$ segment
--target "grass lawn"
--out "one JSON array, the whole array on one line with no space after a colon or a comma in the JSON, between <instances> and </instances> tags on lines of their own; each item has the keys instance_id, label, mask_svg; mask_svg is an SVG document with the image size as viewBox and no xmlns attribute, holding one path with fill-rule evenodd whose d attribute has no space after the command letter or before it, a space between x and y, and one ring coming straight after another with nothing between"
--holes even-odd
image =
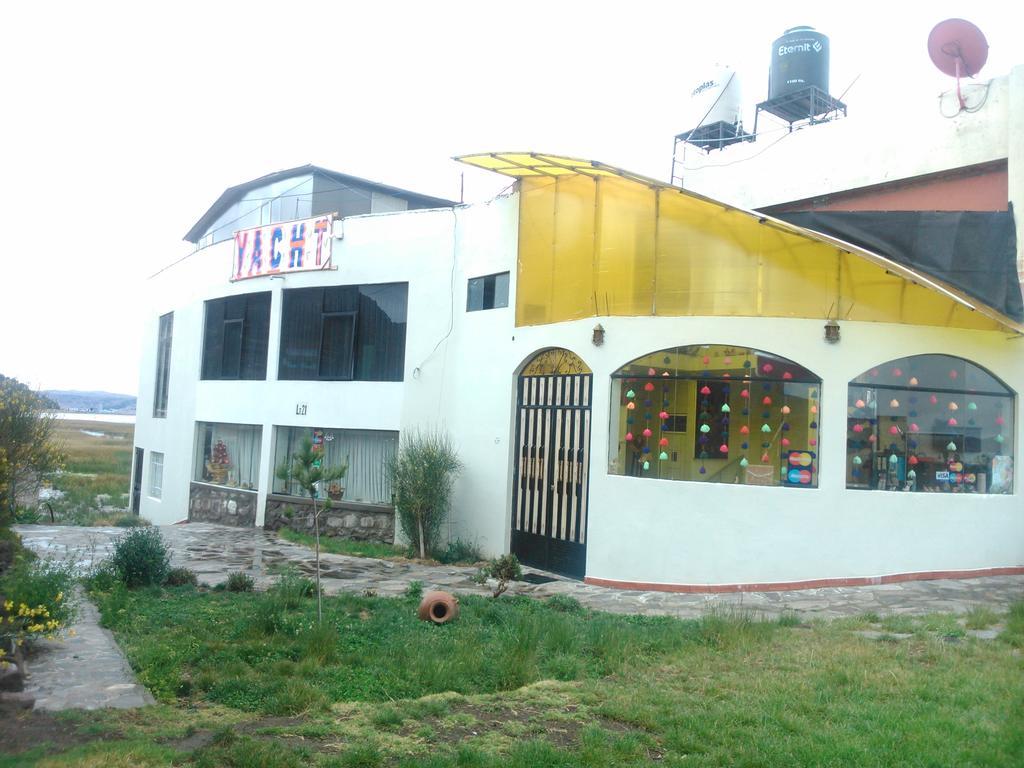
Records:
<instances>
[{"instance_id":1,"label":"grass lawn","mask_svg":"<svg viewBox=\"0 0 1024 768\"><path fill-rule=\"evenodd\" d=\"M62 446L66 454L64 473L52 477L52 486L64 494L63 498L49 501L56 516L56 522L73 525L111 525L124 515L101 513L96 502L96 496L105 494L110 497L110 505L128 504L121 495L129 493L133 445L134 425L129 424L57 419L55 423L55 436ZM48 511L44 506L39 522L50 523Z\"/></svg>"},{"instance_id":2,"label":"grass lawn","mask_svg":"<svg viewBox=\"0 0 1024 768\"><path fill-rule=\"evenodd\" d=\"M237 594L180 588L127 592L119 588L93 595L137 672L161 703L142 711L67 714L52 722L65 751L48 755L41 736L29 751L0 759L0 766L398 766L489 768L571 766L1024 766L1024 603L1007 615L974 613L968 622L1005 627L998 641L967 638L962 624L947 614L914 619L872 616L803 626L790 617L769 624L743 615L710 615L698 621L616 616L583 610L571 600L463 597L459 621L439 628L415 621L416 597L392 599L343 596L325 598L325 629L316 628L313 600L288 590ZM868 627L882 634L878 641L853 634Z\"/></svg>"},{"instance_id":3,"label":"grass lawn","mask_svg":"<svg viewBox=\"0 0 1024 768\"><path fill-rule=\"evenodd\" d=\"M390 558L403 557L406 552L404 548L378 542L362 541L357 541L322 535L320 539L321 551L327 553L386 559ZM298 532L288 528L281 528L277 532L280 537L288 541L314 548L315 539L313 535Z\"/></svg>"}]
</instances>

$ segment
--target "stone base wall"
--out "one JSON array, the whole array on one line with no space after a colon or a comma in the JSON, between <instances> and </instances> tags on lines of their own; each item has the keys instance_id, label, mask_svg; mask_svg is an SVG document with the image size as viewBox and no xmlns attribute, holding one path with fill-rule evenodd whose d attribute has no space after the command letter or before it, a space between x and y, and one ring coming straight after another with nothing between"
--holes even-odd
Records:
<instances>
[{"instance_id":1,"label":"stone base wall","mask_svg":"<svg viewBox=\"0 0 1024 768\"><path fill-rule=\"evenodd\" d=\"M239 527L254 527L256 518L257 492L216 486L203 483L192 482L190 486L189 507L188 518L190 522L207 522Z\"/></svg>"},{"instance_id":2,"label":"stone base wall","mask_svg":"<svg viewBox=\"0 0 1024 768\"><path fill-rule=\"evenodd\" d=\"M395 514L392 506L333 501L331 509L321 514L320 533L324 535L360 541L372 541L390 544L394 543L395 527ZM276 530L287 527L297 532L312 534L314 530L311 500L292 497L270 495L267 499L264 526L265 530Z\"/></svg>"}]
</instances>

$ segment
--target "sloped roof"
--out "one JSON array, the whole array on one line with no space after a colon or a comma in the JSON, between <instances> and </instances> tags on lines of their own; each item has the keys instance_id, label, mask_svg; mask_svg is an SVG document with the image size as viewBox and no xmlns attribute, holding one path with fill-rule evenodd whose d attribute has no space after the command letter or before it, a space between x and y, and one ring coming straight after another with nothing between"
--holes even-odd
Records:
<instances>
[{"instance_id":1,"label":"sloped roof","mask_svg":"<svg viewBox=\"0 0 1024 768\"><path fill-rule=\"evenodd\" d=\"M533 325L596 315L748 315L798 317L819 317L1007 331L1024 334L1024 324L947 282L840 239L723 203L675 186L599 162L533 152L499 152L459 156L457 161L521 179L520 278L517 294L517 325ZM764 269L779 277L769 281Z\"/></svg>"},{"instance_id":2,"label":"sloped roof","mask_svg":"<svg viewBox=\"0 0 1024 768\"><path fill-rule=\"evenodd\" d=\"M303 175L318 174L343 184L350 184L373 189L405 200L419 207L450 207L457 204L453 201L420 194L396 187L337 172L316 165L308 164L293 168L274 172L247 182L227 188L213 204L193 226L184 237L186 241L195 243L204 235L221 214L247 192L279 181Z\"/></svg>"}]
</instances>

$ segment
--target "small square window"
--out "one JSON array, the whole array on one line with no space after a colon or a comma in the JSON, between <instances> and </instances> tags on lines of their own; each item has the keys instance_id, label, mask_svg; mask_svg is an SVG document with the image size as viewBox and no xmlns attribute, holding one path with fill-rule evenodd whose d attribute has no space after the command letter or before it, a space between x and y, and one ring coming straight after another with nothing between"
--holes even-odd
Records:
<instances>
[{"instance_id":1,"label":"small square window","mask_svg":"<svg viewBox=\"0 0 1024 768\"><path fill-rule=\"evenodd\" d=\"M469 279L467 297L467 311L475 311L508 307L509 273L504 272L491 275Z\"/></svg>"}]
</instances>

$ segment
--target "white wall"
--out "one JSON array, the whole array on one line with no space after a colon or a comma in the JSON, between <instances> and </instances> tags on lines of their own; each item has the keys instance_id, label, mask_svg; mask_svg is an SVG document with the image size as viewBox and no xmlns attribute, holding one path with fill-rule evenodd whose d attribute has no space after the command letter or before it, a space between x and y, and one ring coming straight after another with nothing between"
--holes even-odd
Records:
<instances>
[{"instance_id":1,"label":"white wall","mask_svg":"<svg viewBox=\"0 0 1024 768\"><path fill-rule=\"evenodd\" d=\"M141 373L136 445L151 449L165 453L163 500L147 499L148 475L143 479L142 514L159 523L185 518L196 420L260 424L264 429L259 517L271 471L270 440L274 424L409 430L441 426L449 432L466 467L456 485L451 534L475 541L490 555L508 550L512 474L516 371L538 350L561 346L576 352L594 371L587 576L623 581L693 584L736 584L1024 565L1024 508L1020 501L1020 471L1014 496L913 494L845 489L846 383L864 371L888 360L925 352L960 355L988 368L1019 392L1024 388L1023 343L1000 334L844 321L841 342L833 346L822 341L822 321L760 318L601 318L515 329L512 308L465 312L467 278L510 270L514 298L518 199L514 196L478 206L346 218L343 238L334 242L335 271L229 283L230 243L205 249L155 280ZM702 342L748 346L787 357L823 376L818 489L769 488L640 479L607 475L610 375L627 361L659 349ZM326 284L350 284L409 281L409 313L404 383L275 381L281 289ZM245 291L274 290L267 382L200 382L203 300ZM151 419L158 315L175 308L168 419ZM607 331L603 347L591 345L592 328L599 321ZM1015 439L1018 462L1024 451L1018 416ZM309 403L306 417L295 416L296 402Z\"/></svg>"},{"instance_id":2,"label":"white wall","mask_svg":"<svg viewBox=\"0 0 1024 768\"><path fill-rule=\"evenodd\" d=\"M880 115L877 110L866 115L858 111L857 102L872 98L870 92L860 92L851 100L848 117L801 128L791 133L766 133L753 143L743 142L710 153L688 146L676 175L682 175L684 188L750 210L842 191L891 182L998 160L1007 160L1009 180L1008 197L1016 212L1018 270L1024 280L1024 173L1024 65L1015 67L1008 76L963 83L972 105L980 102L985 84L990 83L983 107L947 119L941 111L955 112L949 92L941 100L929 91L908 91L893 112ZM778 128L768 117L760 128Z\"/></svg>"},{"instance_id":3,"label":"white wall","mask_svg":"<svg viewBox=\"0 0 1024 768\"><path fill-rule=\"evenodd\" d=\"M753 142L742 142L709 153L687 146L682 175L684 188L750 210L850 189L854 189L1007 158L1011 103L1021 110L1021 93L1010 94L1010 77L993 78L983 109L949 118L940 115L940 103L933 93L909 92L898 114L859 113L855 102L850 105L849 116L814 125L806 125L790 133L782 132L766 133ZM1020 67L1013 76L1015 83L1021 80ZM778 128L765 120L760 128ZM861 101L871 97L861 93Z\"/></svg>"},{"instance_id":4,"label":"white wall","mask_svg":"<svg viewBox=\"0 0 1024 768\"><path fill-rule=\"evenodd\" d=\"M229 283L232 243L225 242L203 249L149 282L151 313L146 319L140 377L136 445L147 450L143 488L148 489L149 451L165 453L164 490L161 501L142 493L141 514L155 522L168 523L186 519L197 421L255 424L263 427L257 525L262 523L265 498L272 479L273 426L297 426L392 430L447 428L467 463L482 469L465 472L456 489L458 503L452 535L469 537L496 554L505 548L502 510L491 515L462 513L486 504L495 486L508 486L508 424L492 425L474 390L487 390L493 397L502 386L511 393L511 374L502 371L501 339L510 344L514 332L512 308L466 313L467 278L514 269L518 204L514 196L479 206L349 217L337 229L333 249L334 272L301 273ZM281 292L286 288L408 281L409 287L404 382L325 382L276 380L280 332ZM266 381L200 381L204 301L236 293L273 291ZM158 315L171 310L175 311L167 419L152 419ZM298 402L308 405L305 416L295 415Z\"/></svg>"},{"instance_id":5,"label":"white wall","mask_svg":"<svg viewBox=\"0 0 1024 768\"><path fill-rule=\"evenodd\" d=\"M757 318L599 318L607 333L601 348L589 345L594 319L517 330L516 357L533 348L556 345L572 348L594 371L587 576L614 580L682 584L744 584L1024 565L1024 507L1020 500L1020 471L1014 496L956 495L847 490L845 486L847 381L883 362L913 354L940 353L963 356L991 370L1018 392L1024 387L1024 363L1018 349L1022 341L1009 340L1002 334L880 324L843 322L841 343L832 346L822 341L823 321ZM790 358L823 377L818 489L772 488L637 478L607 475L610 375L623 364L644 354L669 347L703 343L748 346ZM1014 438L1018 460L1024 450L1019 424Z\"/></svg>"}]
</instances>

